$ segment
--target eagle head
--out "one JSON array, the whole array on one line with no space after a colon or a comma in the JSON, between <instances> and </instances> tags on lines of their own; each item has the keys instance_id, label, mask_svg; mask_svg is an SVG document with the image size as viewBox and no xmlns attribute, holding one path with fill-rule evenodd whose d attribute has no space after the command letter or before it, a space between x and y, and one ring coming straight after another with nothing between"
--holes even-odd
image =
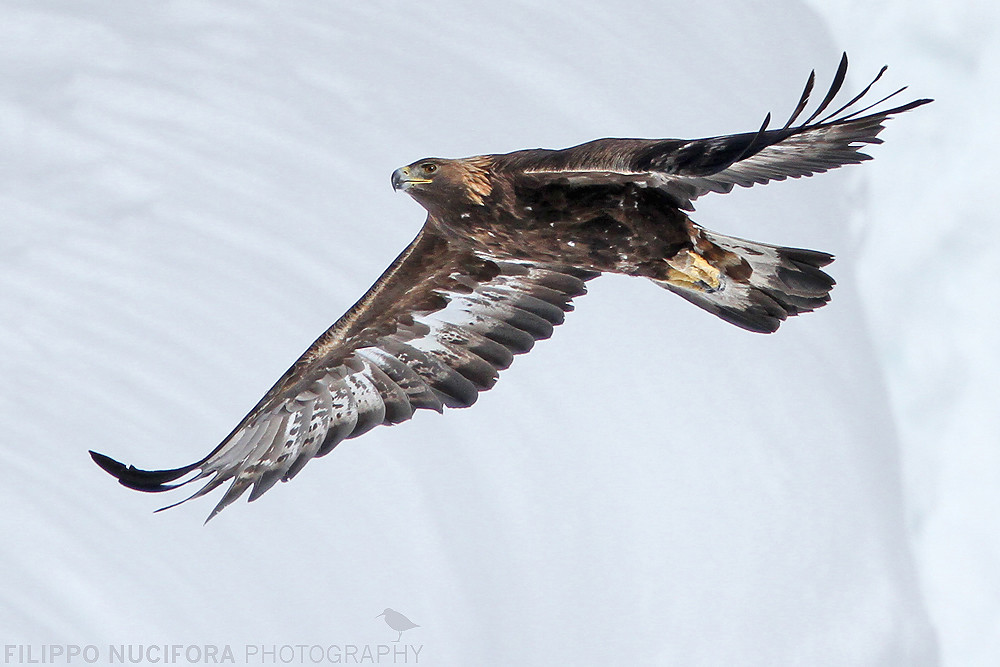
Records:
<instances>
[{"instance_id":1,"label":"eagle head","mask_svg":"<svg viewBox=\"0 0 1000 667\"><path fill-rule=\"evenodd\" d=\"M393 171L392 182L394 190L403 190L430 212L438 212L443 209L473 205L483 205L492 190L489 159L484 156L462 159L425 158Z\"/></svg>"}]
</instances>

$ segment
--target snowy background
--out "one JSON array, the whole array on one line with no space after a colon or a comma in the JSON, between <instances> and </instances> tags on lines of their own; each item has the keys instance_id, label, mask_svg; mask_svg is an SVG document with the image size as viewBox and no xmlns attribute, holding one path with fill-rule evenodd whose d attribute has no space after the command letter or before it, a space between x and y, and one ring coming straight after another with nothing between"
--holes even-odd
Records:
<instances>
[{"instance_id":1,"label":"snowy background","mask_svg":"<svg viewBox=\"0 0 1000 667\"><path fill-rule=\"evenodd\" d=\"M905 2L535 3L260 1L95 2L0 0L0 428L0 644L215 644L248 645L387 645L396 637L375 614L392 606L422 626L402 635L428 665L1000 665L1000 457L995 320L998 229L988 203L1000 66L999 10L984 3ZM567 146L601 136L692 137L753 130L768 111L787 115L813 67L823 88L845 48L851 54L850 93L888 62L885 91L904 84L938 102L892 121L873 163L814 178L703 199L694 219L723 233L836 253L834 301L824 310L786 323L774 337L746 334L642 280L598 279L554 337L521 358L471 410L434 414L348 442L251 506L240 502L203 527L212 499L152 515L172 498L128 492L91 463L88 448L149 469L183 465L207 454L310 342L362 293L421 226L421 208L389 187L390 171L417 158Z\"/></svg>"}]
</instances>

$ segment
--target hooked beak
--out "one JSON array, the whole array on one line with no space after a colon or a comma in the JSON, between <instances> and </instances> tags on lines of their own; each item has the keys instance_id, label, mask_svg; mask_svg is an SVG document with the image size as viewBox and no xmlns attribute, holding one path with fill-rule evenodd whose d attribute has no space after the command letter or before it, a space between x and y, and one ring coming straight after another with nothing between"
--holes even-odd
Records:
<instances>
[{"instance_id":1,"label":"hooked beak","mask_svg":"<svg viewBox=\"0 0 1000 667\"><path fill-rule=\"evenodd\" d=\"M393 172L391 179L393 190L406 190L416 184L430 183L430 179L422 179L411 177L409 167L401 167Z\"/></svg>"}]
</instances>

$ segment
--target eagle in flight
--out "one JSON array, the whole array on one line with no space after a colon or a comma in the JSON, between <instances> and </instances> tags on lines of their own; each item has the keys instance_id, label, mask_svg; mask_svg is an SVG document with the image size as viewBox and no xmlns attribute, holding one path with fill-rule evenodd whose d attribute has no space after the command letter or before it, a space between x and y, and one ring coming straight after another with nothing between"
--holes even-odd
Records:
<instances>
[{"instance_id":1,"label":"eagle in flight","mask_svg":"<svg viewBox=\"0 0 1000 667\"><path fill-rule=\"evenodd\" d=\"M127 487L143 491L165 491L199 480L208 480L189 499L201 497L232 479L209 519L250 489L251 502L278 482L291 480L312 458L324 456L345 439L410 419L416 410L467 407L492 386L516 354L528 352L537 340L548 338L590 280L606 272L645 278L732 324L752 332L773 333L786 318L825 306L835 281L821 269L834 258L823 252L758 243L709 231L689 219L693 201L704 194L814 174L870 159L861 148L882 142L877 137L888 117L931 102L923 98L890 109L871 111L906 88L856 110L885 69L848 103L828 112L847 75L845 53L827 94L811 114L800 122L815 81L814 71L787 123L769 130L770 114L756 132L692 140L603 138L562 150L536 149L458 159L424 158L393 172L392 187L410 194L428 213L419 233L360 300L314 342L221 443L203 459L177 469L150 471L127 466L93 451L93 460Z\"/></svg>"}]
</instances>

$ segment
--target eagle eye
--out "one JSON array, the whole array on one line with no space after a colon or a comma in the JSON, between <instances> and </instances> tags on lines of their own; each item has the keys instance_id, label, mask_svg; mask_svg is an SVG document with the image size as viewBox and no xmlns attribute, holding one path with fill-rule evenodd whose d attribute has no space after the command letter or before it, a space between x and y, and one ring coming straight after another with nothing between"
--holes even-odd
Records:
<instances>
[{"instance_id":1,"label":"eagle eye","mask_svg":"<svg viewBox=\"0 0 1000 667\"><path fill-rule=\"evenodd\" d=\"M420 166L426 174L434 173L437 169L437 165L433 163L426 163Z\"/></svg>"}]
</instances>

